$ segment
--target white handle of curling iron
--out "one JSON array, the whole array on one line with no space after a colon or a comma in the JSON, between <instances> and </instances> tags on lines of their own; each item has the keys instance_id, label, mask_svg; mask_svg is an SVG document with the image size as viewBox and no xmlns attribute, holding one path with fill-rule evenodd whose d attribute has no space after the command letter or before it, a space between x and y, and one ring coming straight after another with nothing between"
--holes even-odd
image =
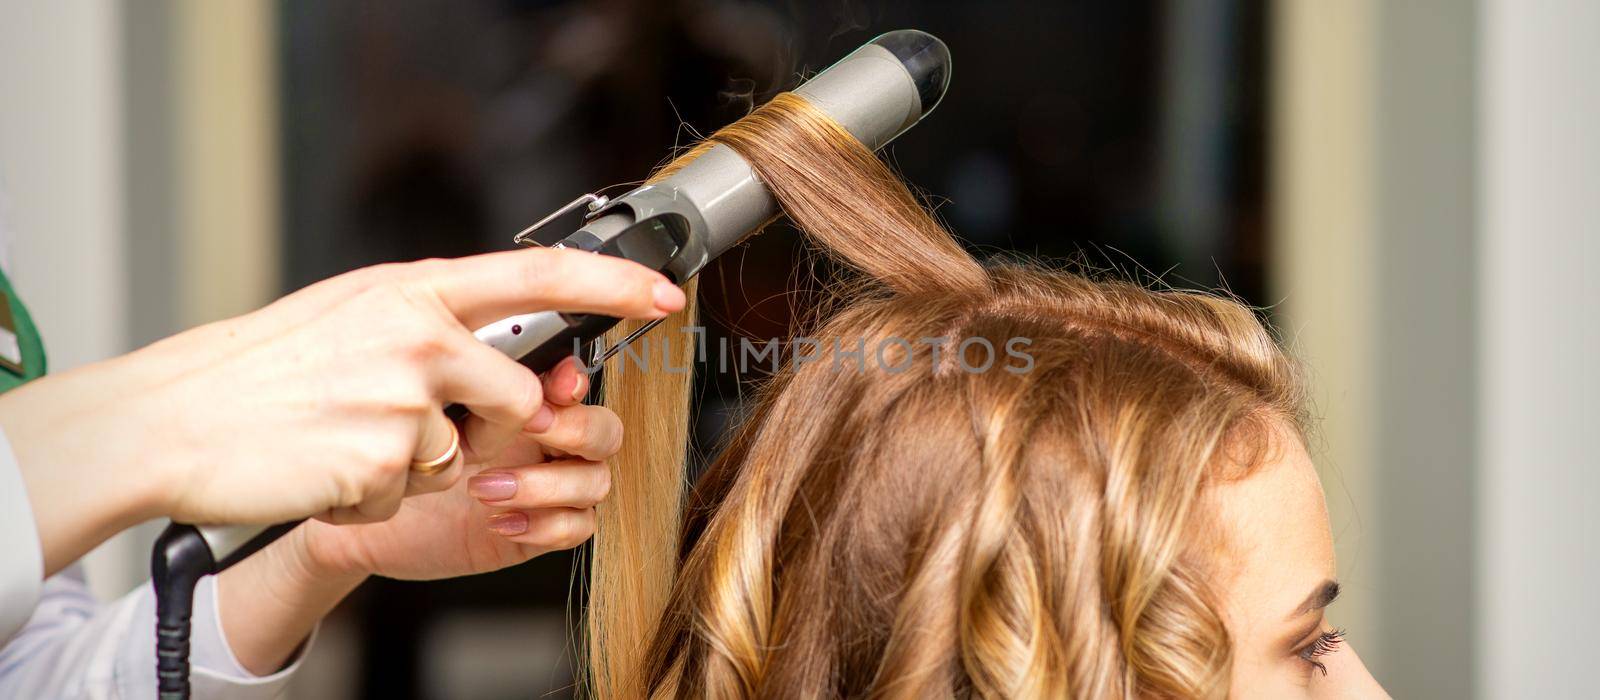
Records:
<instances>
[{"instance_id":1,"label":"white handle of curling iron","mask_svg":"<svg viewBox=\"0 0 1600 700\"><path fill-rule=\"evenodd\" d=\"M509 317L480 328L474 334L479 341L491 346L514 359L521 358L564 330L568 324L558 311L543 311Z\"/></svg>"}]
</instances>

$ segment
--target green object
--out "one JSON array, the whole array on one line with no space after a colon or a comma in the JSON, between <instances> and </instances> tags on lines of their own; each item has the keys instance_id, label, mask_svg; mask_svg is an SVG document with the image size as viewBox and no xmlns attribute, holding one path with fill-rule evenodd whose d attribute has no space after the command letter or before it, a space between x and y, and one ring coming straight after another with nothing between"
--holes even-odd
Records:
<instances>
[{"instance_id":1,"label":"green object","mask_svg":"<svg viewBox=\"0 0 1600 700\"><path fill-rule=\"evenodd\" d=\"M41 337L26 308L18 297L5 274L0 271L0 290L10 308L10 316L14 326L11 330L16 334L22 357L22 373L0 366L0 394L46 374L46 359Z\"/></svg>"}]
</instances>

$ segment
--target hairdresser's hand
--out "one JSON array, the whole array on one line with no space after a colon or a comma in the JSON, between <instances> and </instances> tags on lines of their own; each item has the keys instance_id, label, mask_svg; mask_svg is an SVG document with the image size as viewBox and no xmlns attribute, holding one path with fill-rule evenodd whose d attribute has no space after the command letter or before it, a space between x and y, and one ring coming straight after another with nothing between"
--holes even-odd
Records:
<instances>
[{"instance_id":1,"label":"hairdresser's hand","mask_svg":"<svg viewBox=\"0 0 1600 700\"><path fill-rule=\"evenodd\" d=\"M451 433L439 406L456 401L474 411L461 430L465 446L480 459L492 459L532 421L542 404L542 389L534 374L473 338L470 329L511 314L547 308L639 318L659 317L684 305L683 293L658 274L626 261L579 252L544 249L374 267L327 280L253 313L192 330L123 357L43 379L0 397L0 422L23 471L44 547L48 575L117 530L150 517L167 516L187 522L268 523L319 514L334 522L376 521L395 514L405 493L446 489L459 477L459 466L421 479L409 471L412 461L437 456L447 449Z\"/></svg>"},{"instance_id":2,"label":"hairdresser's hand","mask_svg":"<svg viewBox=\"0 0 1600 700\"><path fill-rule=\"evenodd\" d=\"M302 528L307 567L317 579L373 574L403 579L437 579L499 570L551 551L575 547L590 538L595 526L594 506L607 496L611 477L605 461L621 447L622 425L615 414L604 408L579 403L588 389L588 377L569 359L543 378L546 404L518 438L498 456L484 459L469 455L468 480L449 490L405 500L397 516L381 523L341 526L310 522Z\"/></svg>"},{"instance_id":3,"label":"hairdresser's hand","mask_svg":"<svg viewBox=\"0 0 1600 700\"><path fill-rule=\"evenodd\" d=\"M543 378L547 407L527 431L487 467L470 460L467 469L477 473L473 483L406 499L396 517L379 523L340 526L312 520L219 576L217 586L225 635L236 658L250 671L264 675L280 668L322 616L372 573L413 580L452 577L505 568L554 549L577 546L593 532L593 505L604 496L610 482L603 460L616 452L622 429L616 416L604 408L578 405L588 386L587 376L569 359ZM503 476L516 483L514 493L506 494ZM510 531L502 529L507 521L517 523Z\"/></svg>"}]
</instances>

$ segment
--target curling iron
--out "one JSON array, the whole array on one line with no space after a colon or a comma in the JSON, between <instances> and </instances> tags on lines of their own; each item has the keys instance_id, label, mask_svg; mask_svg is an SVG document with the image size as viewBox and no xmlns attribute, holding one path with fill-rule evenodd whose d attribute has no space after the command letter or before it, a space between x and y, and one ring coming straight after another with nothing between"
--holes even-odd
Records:
<instances>
[{"instance_id":1,"label":"curling iron","mask_svg":"<svg viewBox=\"0 0 1600 700\"><path fill-rule=\"evenodd\" d=\"M670 176L613 198L586 193L514 236L515 244L538 245L531 237L554 221L583 209L584 224L552 247L576 249L633 260L681 284L699 273L708 263L759 229L779 212L778 204L743 158L726 145L717 144ZM796 89L797 93L872 150L879 149L929 114L943 97L950 77L950 54L941 40L918 30L898 30L879 35ZM220 572L293 529L298 521L268 526L171 524L159 537L152 558L152 575L157 597L157 655L160 698L188 698L188 636L194 587L202 576ZM475 331L476 337L540 374L592 343L621 320L604 315L544 311L505 318ZM607 350L593 354L592 367L650 328L653 323ZM456 404L445 410L455 420L465 415L465 408Z\"/></svg>"}]
</instances>

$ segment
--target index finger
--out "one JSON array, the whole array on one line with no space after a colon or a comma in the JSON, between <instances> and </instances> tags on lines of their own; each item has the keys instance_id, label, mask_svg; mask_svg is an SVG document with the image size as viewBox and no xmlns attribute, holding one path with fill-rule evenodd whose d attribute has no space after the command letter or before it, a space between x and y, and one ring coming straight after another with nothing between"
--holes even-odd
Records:
<instances>
[{"instance_id":1,"label":"index finger","mask_svg":"<svg viewBox=\"0 0 1600 700\"><path fill-rule=\"evenodd\" d=\"M626 318L657 319L684 308L686 301L683 291L660 274L634 262L610 256L569 249L536 248L486 254L432 263L433 267L422 272L421 282L429 286L452 314L470 329L508 316L546 310L597 313Z\"/></svg>"}]
</instances>

